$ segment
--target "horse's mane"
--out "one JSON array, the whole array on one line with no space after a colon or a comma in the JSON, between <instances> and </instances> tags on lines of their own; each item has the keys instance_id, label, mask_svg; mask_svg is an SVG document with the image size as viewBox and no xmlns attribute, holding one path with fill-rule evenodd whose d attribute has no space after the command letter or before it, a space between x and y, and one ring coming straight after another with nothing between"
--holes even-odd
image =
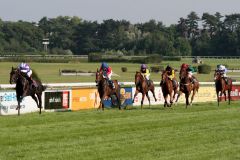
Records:
<instances>
[{"instance_id":1,"label":"horse's mane","mask_svg":"<svg viewBox=\"0 0 240 160\"><path fill-rule=\"evenodd\" d=\"M137 71L136 72L135 77L138 75L140 75L141 79L143 79L143 76L141 72Z\"/></svg>"}]
</instances>

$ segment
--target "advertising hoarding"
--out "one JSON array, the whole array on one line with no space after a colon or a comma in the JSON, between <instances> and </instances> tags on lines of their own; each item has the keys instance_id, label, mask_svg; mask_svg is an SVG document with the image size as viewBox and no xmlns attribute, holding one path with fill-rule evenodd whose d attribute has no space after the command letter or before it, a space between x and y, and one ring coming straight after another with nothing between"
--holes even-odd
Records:
<instances>
[{"instance_id":1,"label":"advertising hoarding","mask_svg":"<svg viewBox=\"0 0 240 160\"><path fill-rule=\"evenodd\" d=\"M72 89L72 110L90 109L91 108L98 108L100 103L100 100L97 89L80 88L78 89Z\"/></svg>"},{"instance_id":2,"label":"advertising hoarding","mask_svg":"<svg viewBox=\"0 0 240 160\"><path fill-rule=\"evenodd\" d=\"M16 115L18 114L18 110L16 110L17 106L16 92L14 91L2 91L4 92L0 92L0 115ZM21 114L34 112L38 112L39 110L39 109L36 103L32 98L33 97L28 96L26 97L24 97L20 105L21 107L20 112Z\"/></svg>"},{"instance_id":3,"label":"advertising hoarding","mask_svg":"<svg viewBox=\"0 0 240 160\"><path fill-rule=\"evenodd\" d=\"M66 110L70 109L70 91L68 90L53 90L51 91L46 91L44 94L44 105L46 110L57 109L62 109Z\"/></svg>"}]
</instances>

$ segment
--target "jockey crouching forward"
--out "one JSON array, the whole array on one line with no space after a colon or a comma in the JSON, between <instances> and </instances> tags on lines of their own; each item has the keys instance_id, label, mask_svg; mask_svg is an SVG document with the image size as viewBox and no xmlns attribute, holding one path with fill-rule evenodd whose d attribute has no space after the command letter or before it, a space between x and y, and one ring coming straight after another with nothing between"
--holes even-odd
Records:
<instances>
[{"instance_id":1,"label":"jockey crouching forward","mask_svg":"<svg viewBox=\"0 0 240 160\"><path fill-rule=\"evenodd\" d=\"M191 83L195 84L193 83L197 82L196 78L193 76L194 68L193 67L189 65L187 69L187 75L191 82Z\"/></svg>"},{"instance_id":2,"label":"jockey crouching forward","mask_svg":"<svg viewBox=\"0 0 240 160\"><path fill-rule=\"evenodd\" d=\"M23 72L23 74L29 82L30 86L32 83L34 87L38 87L37 86L36 82L32 79L32 70L31 70L29 65L26 63L21 63L20 65L19 63L18 69L19 69L22 74Z\"/></svg>"},{"instance_id":3,"label":"jockey crouching forward","mask_svg":"<svg viewBox=\"0 0 240 160\"><path fill-rule=\"evenodd\" d=\"M150 86L150 74L149 69L148 69L146 64L142 64L140 68L140 71L141 73L147 81L147 85Z\"/></svg>"},{"instance_id":4,"label":"jockey crouching forward","mask_svg":"<svg viewBox=\"0 0 240 160\"><path fill-rule=\"evenodd\" d=\"M227 72L227 68L223 65L217 65L217 67L216 71L219 72L224 79L226 83L227 85L228 83L228 78L226 74Z\"/></svg>"},{"instance_id":5,"label":"jockey crouching forward","mask_svg":"<svg viewBox=\"0 0 240 160\"><path fill-rule=\"evenodd\" d=\"M175 70L170 66L168 64L165 70L167 72L168 76L168 78L172 81L174 89L176 86L177 88L177 82L175 78Z\"/></svg>"},{"instance_id":6,"label":"jockey crouching forward","mask_svg":"<svg viewBox=\"0 0 240 160\"><path fill-rule=\"evenodd\" d=\"M111 68L107 63L103 62L102 63L100 69L100 71L103 71L103 76L106 80L107 78L108 83L110 86L111 87L114 89L115 87L113 81L111 79L112 73L112 69Z\"/></svg>"}]
</instances>

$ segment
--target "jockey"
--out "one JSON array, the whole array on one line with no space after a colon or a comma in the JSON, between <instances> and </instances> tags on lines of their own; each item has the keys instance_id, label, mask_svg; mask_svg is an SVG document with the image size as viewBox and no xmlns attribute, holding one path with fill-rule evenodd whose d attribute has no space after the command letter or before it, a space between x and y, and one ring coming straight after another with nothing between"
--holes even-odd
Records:
<instances>
[{"instance_id":1,"label":"jockey","mask_svg":"<svg viewBox=\"0 0 240 160\"><path fill-rule=\"evenodd\" d=\"M172 67L171 68L168 64L165 70L166 72L167 70L168 77L173 83L173 87L176 87L177 85L177 83L175 77L175 71Z\"/></svg>"},{"instance_id":2,"label":"jockey","mask_svg":"<svg viewBox=\"0 0 240 160\"><path fill-rule=\"evenodd\" d=\"M188 65L187 72L188 78L190 78L190 79L193 84L197 81L195 77L193 76L194 68L192 66Z\"/></svg>"},{"instance_id":3,"label":"jockey","mask_svg":"<svg viewBox=\"0 0 240 160\"><path fill-rule=\"evenodd\" d=\"M24 73L24 75L28 76L26 77L27 79L30 83L31 85L32 83L34 87L37 87L37 85L35 81L33 81L32 76L32 70L31 70L29 65L26 63L23 63L19 64L18 68L20 71L20 72Z\"/></svg>"},{"instance_id":4,"label":"jockey","mask_svg":"<svg viewBox=\"0 0 240 160\"><path fill-rule=\"evenodd\" d=\"M228 85L228 78L226 74L227 72L227 68L225 66L220 64L221 65L217 65L217 67L216 71L220 73L225 80Z\"/></svg>"},{"instance_id":5,"label":"jockey","mask_svg":"<svg viewBox=\"0 0 240 160\"><path fill-rule=\"evenodd\" d=\"M150 80L149 82L150 78L150 74L149 69L148 69L146 64L142 64L140 68L140 71L143 76L144 74L145 79L146 78L148 86L150 85Z\"/></svg>"},{"instance_id":6,"label":"jockey","mask_svg":"<svg viewBox=\"0 0 240 160\"><path fill-rule=\"evenodd\" d=\"M102 62L100 69L100 71L103 71L103 77L107 79L109 84L110 84L111 87L115 88L113 81L111 79L112 74L112 70L110 66L105 62Z\"/></svg>"}]
</instances>

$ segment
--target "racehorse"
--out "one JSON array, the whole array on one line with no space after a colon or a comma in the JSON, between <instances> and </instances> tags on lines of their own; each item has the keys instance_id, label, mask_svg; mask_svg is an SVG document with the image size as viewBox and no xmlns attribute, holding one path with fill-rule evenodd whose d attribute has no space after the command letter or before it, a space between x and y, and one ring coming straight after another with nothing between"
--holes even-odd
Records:
<instances>
[{"instance_id":1,"label":"racehorse","mask_svg":"<svg viewBox=\"0 0 240 160\"><path fill-rule=\"evenodd\" d=\"M221 97L223 93L225 97L225 102L226 100L226 90L228 93L228 103L230 106L231 95L232 85L232 81L229 77L228 81L228 85L226 82L224 79L224 78L221 73L216 71L214 75L215 83L217 97L218 107L219 105L220 98L219 96L219 92Z\"/></svg>"},{"instance_id":2,"label":"racehorse","mask_svg":"<svg viewBox=\"0 0 240 160\"><path fill-rule=\"evenodd\" d=\"M114 98L111 96L115 95L116 97L119 109L119 110L121 109L120 94L120 85L119 87L118 82L117 80L113 80L113 81L115 88L110 87L109 84L108 80L103 76L103 71L99 71L98 68L96 74L96 79L95 81L97 85L98 93L99 91L100 100L100 104L98 109L100 109L104 110L104 106L103 102L104 100L110 98L108 97ZM112 98L112 102L113 104L113 100Z\"/></svg>"},{"instance_id":3,"label":"racehorse","mask_svg":"<svg viewBox=\"0 0 240 160\"><path fill-rule=\"evenodd\" d=\"M171 107L172 104L177 92L178 86L178 82L175 87L174 85L173 87L173 83L168 76L168 75L167 71L163 71L162 74L162 83L160 85L162 89L162 91L164 98L165 102L164 103L164 107L169 106L167 107ZM168 94L170 97L170 104L168 104L167 100Z\"/></svg>"},{"instance_id":4,"label":"racehorse","mask_svg":"<svg viewBox=\"0 0 240 160\"><path fill-rule=\"evenodd\" d=\"M181 70L180 73L179 77L180 79L180 85L179 92L176 102L177 102L181 94L183 93L185 94L186 104L186 109L188 105L192 105L193 100L195 95L199 88L199 82L197 81L193 83L195 84L193 84L188 76L187 71L185 70ZM193 92L191 97L191 101L189 104L189 97L191 93L192 92Z\"/></svg>"},{"instance_id":5,"label":"racehorse","mask_svg":"<svg viewBox=\"0 0 240 160\"><path fill-rule=\"evenodd\" d=\"M141 73L137 71L135 75L135 81L136 89L133 100L132 101L134 104L134 100L138 93L142 93L141 108L142 109L143 107L143 103L145 95L147 96L149 103L149 108L150 106L150 98L148 94L149 89L152 93L154 97L155 101L157 101L157 98L156 100L154 89L155 89L154 85L152 81L150 81L150 85L148 86L147 80Z\"/></svg>"},{"instance_id":6,"label":"racehorse","mask_svg":"<svg viewBox=\"0 0 240 160\"><path fill-rule=\"evenodd\" d=\"M33 98L37 105L39 109L39 114L41 114L42 102L42 98L41 100L42 94L42 93L46 88L47 87L43 86L41 82L36 80L37 87L32 87L32 84L30 84L26 77L26 75L23 75L19 69L15 68L12 67L12 69L10 73L10 84L16 83L16 94L18 105L16 109L17 111L18 109L18 115L20 115L20 107L21 109L20 103L21 103L23 98L27 96L31 96ZM35 95L36 93L36 97Z\"/></svg>"}]
</instances>

